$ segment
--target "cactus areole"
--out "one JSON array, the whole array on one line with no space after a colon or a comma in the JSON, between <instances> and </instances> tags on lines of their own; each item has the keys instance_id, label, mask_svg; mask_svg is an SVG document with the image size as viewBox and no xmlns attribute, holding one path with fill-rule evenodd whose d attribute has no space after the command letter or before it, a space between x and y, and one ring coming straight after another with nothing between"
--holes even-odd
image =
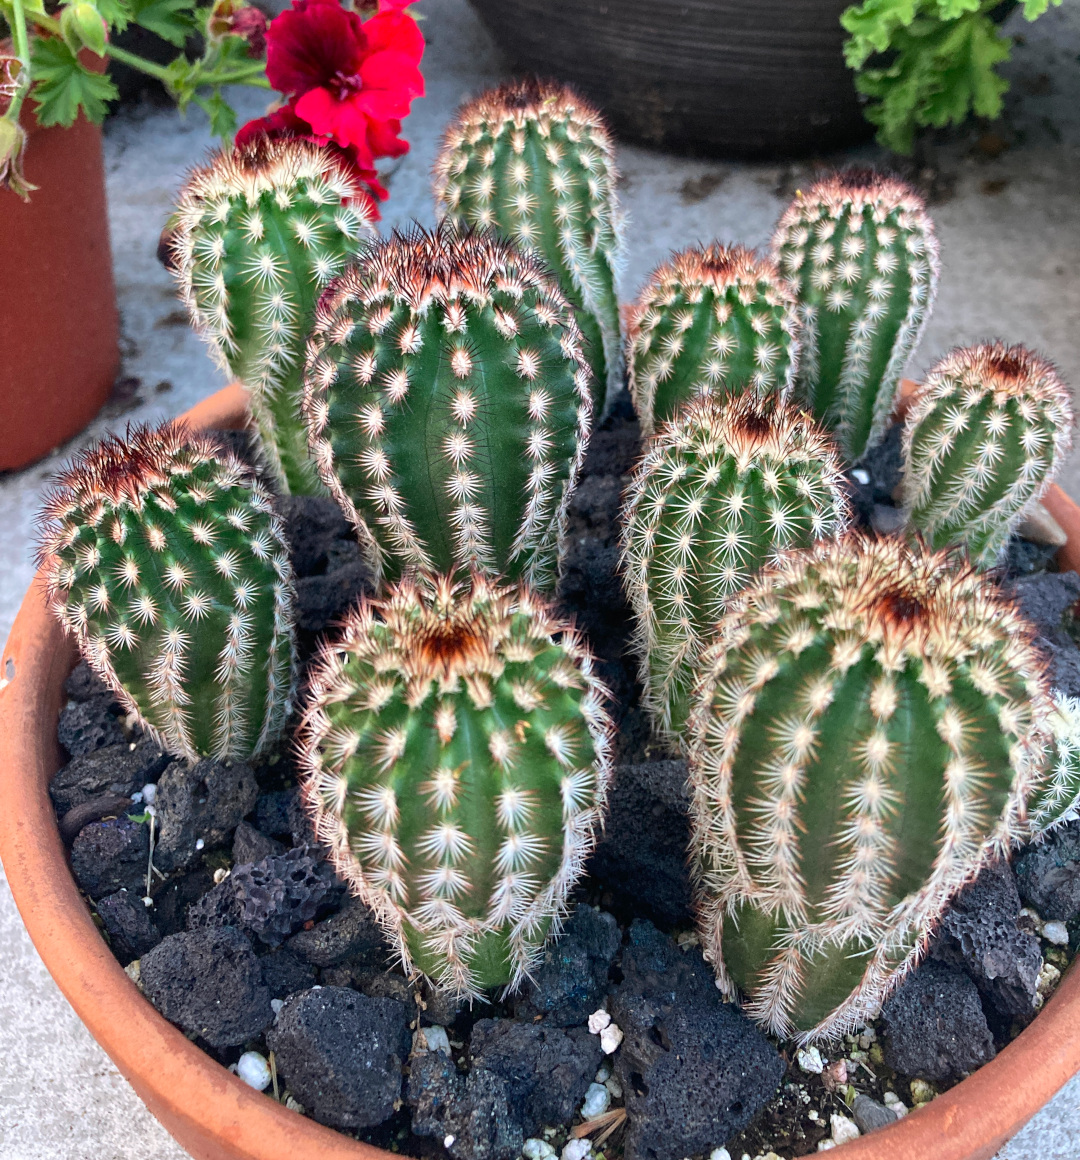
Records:
<instances>
[{"instance_id":1,"label":"cactus areole","mask_svg":"<svg viewBox=\"0 0 1080 1160\"><path fill-rule=\"evenodd\" d=\"M343 270L363 238L372 237L370 200L332 153L303 140L260 138L247 146L214 156L206 166L192 171L179 197L173 245L178 283L195 327L207 342L219 365L248 388L264 457L282 491L304 494L321 491L307 452L306 432L299 412L305 349L318 298L332 278Z\"/></svg>"},{"instance_id":2,"label":"cactus areole","mask_svg":"<svg viewBox=\"0 0 1080 1160\"><path fill-rule=\"evenodd\" d=\"M323 481L351 519L377 576L393 579L413 570L447 573L476 567L550 591L557 580L567 509L591 432L592 408L588 373L572 311L537 259L490 233L459 232L445 225L435 233L398 234L373 246L329 289L320 304L311 344L304 403L313 457Z\"/></svg>"},{"instance_id":3,"label":"cactus areole","mask_svg":"<svg viewBox=\"0 0 1080 1160\"><path fill-rule=\"evenodd\" d=\"M1025 804L1043 784L1051 702L1031 628L990 579L974 571L958 554L934 553L893 540L850 536L791 554L747 588L721 626L718 641L702 660L705 674L692 721L691 781L696 883L702 937L724 992L744 991L750 1015L774 1033L808 1040L838 1037L874 1016L890 987L921 958L932 926L958 888L1025 832Z\"/></svg>"},{"instance_id":4,"label":"cactus areole","mask_svg":"<svg viewBox=\"0 0 1080 1160\"><path fill-rule=\"evenodd\" d=\"M502 588L476 574L469 585L454 587L449 579L406 580L380 601L364 603L348 615L339 640L324 647L312 679L312 695L301 732L305 799L340 874L370 907L409 971L420 970L442 988L470 997L496 986L520 982L557 926L602 819L609 776L609 722L590 658L573 631L524 588Z\"/></svg>"},{"instance_id":5,"label":"cactus areole","mask_svg":"<svg viewBox=\"0 0 1080 1160\"><path fill-rule=\"evenodd\" d=\"M209 437L192 435L176 423L156 428L137 428L82 452L62 474L46 505L40 552L48 574L50 605L91 666L170 751L190 757L248 758L277 739L289 709L294 674L291 571L281 527L268 495L247 467Z\"/></svg>"},{"instance_id":6,"label":"cactus areole","mask_svg":"<svg viewBox=\"0 0 1080 1160\"><path fill-rule=\"evenodd\" d=\"M901 376L929 318L939 275L938 244L921 196L903 182L871 171L851 170L830 177L798 195L781 219L771 245L782 276L790 280L797 294L802 325L796 395L835 436L843 456L857 463L885 437Z\"/></svg>"},{"instance_id":7,"label":"cactus areole","mask_svg":"<svg viewBox=\"0 0 1080 1160\"><path fill-rule=\"evenodd\" d=\"M510 81L466 104L446 131L435 169L435 191L440 213L459 227L494 228L524 249L533 249L547 264L576 314L593 374L592 386L598 415L606 412L622 385L622 352L615 278L622 260L621 215L617 202L613 139L600 112L574 91L558 83L531 79Z\"/></svg>"}]
</instances>

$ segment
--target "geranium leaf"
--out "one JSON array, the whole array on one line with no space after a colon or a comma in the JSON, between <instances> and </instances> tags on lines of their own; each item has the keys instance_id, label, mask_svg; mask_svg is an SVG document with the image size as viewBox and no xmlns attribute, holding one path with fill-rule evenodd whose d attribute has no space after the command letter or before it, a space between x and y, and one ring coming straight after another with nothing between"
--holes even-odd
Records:
<instances>
[{"instance_id":1,"label":"geranium leaf","mask_svg":"<svg viewBox=\"0 0 1080 1160\"><path fill-rule=\"evenodd\" d=\"M113 31L120 32L124 31L130 22L132 15L130 7L125 0L96 0L96 7L102 17Z\"/></svg>"},{"instance_id":2,"label":"geranium leaf","mask_svg":"<svg viewBox=\"0 0 1080 1160\"><path fill-rule=\"evenodd\" d=\"M1055 7L1060 7L1063 0L1024 0L1023 11L1024 16L1027 21L1033 21L1045 13L1051 4Z\"/></svg>"},{"instance_id":3,"label":"geranium leaf","mask_svg":"<svg viewBox=\"0 0 1080 1160\"><path fill-rule=\"evenodd\" d=\"M217 88L208 98L196 98L197 102L206 112L209 118L211 133L215 136L231 141L236 132L238 121L234 110Z\"/></svg>"},{"instance_id":4,"label":"geranium leaf","mask_svg":"<svg viewBox=\"0 0 1080 1160\"><path fill-rule=\"evenodd\" d=\"M178 47L183 47L187 38L196 27L191 0L132 0L132 9L134 22Z\"/></svg>"},{"instance_id":5,"label":"geranium leaf","mask_svg":"<svg viewBox=\"0 0 1080 1160\"><path fill-rule=\"evenodd\" d=\"M848 8L841 14L841 25L851 34L851 38L845 45L845 54L849 67L859 68L871 54L887 50L896 30L910 24L915 16L919 0L864 0L863 4Z\"/></svg>"},{"instance_id":6,"label":"geranium leaf","mask_svg":"<svg viewBox=\"0 0 1080 1160\"><path fill-rule=\"evenodd\" d=\"M49 36L39 36L34 39L32 70L35 82L32 94L37 106L36 113L39 123L44 126L55 125L69 126L74 123L81 109L90 122L101 123L108 110L108 102L118 97L118 91L112 81L105 75L85 69L63 40Z\"/></svg>"}]
</instances>

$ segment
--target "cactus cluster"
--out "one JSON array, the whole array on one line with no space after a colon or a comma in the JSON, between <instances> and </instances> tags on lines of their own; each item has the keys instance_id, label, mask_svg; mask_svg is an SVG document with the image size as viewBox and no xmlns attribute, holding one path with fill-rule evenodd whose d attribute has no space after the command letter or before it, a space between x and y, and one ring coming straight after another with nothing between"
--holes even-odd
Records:
<instances>
[{"instance_id":1,"label":"cactus cluster","mask_svg":"<svg viewBox=\"0 0 1080 1160\"><path fill-rule=\"evenodd\" d=\"M447 990L472 997L493 986L519 984L535 962L549 933L555 930L601 821L609 777L609 721L603 707L604 690L592 674L592 660L573 630L525 588L508 588L477 575L457 587L443 576L422 587L408 578L376 602L365 602L346 617L339 640L325 646L312 678L310 700L301 733L305 801L315 814L317 833L330 850L339 874L370 907L408 970L419 969Z\"/></svg>"},{"instance_id":2,"label":"cactus cluster","mask_svg":"<svg viewBox=\"0 0 1080 1160\"><path fill-rule=\"evenodd\" d=\"M474 566L549 591L557 579L567 508L591 432L592 400L574 313L537 259L490 233L458 232L445 224L434 233L397 234L373 246L333 286L319 306L313 334L304 401L313 457L323 481L353 522L377 576L395 579L410 570L447 573Z\"/></svg>"},{"instance_id":3,"label":"cactus cluster","mask_svg":"<svg viewBox=\"0 0 1080 1160\"><path fill-rule=\"evenodd\" d=\"M796 395L834 435L846 460L857 463L882 440L887 428L901 375L929 317L939 275L938 244L921 196L903 182L871 171L849 170L832 176L799 193L781 219L773 240L773 251L782 275L794 283L802 326Z\"/></svg>"},{"instance_id":4,"label":"cactus cluster","mask_svg":"<svg viewBox=\"0 0 1080 1160\"><path fill-rule=\"evenodd\" d=\"M654 271L630 313L627 330L627 360L631 395L645 435L651 435L664 422L675 417L679 408L694 397L751 392L786 396L790 392L798 355L796 301L771 260L742 247L713 244L682 250Z\"/></svg>"},{"instance_id":5,"label":"cactus cluster","mask_svg":"<svg viewBox=\"0 0 1080 1160\"><path fill-rule=\"evenodd\" d=\"M623 562L626 585L636 615L636 639L647 706L661 732L677 738L685 722L699 658L729 602L762 566L775 563L784 552L842 532L849 517L838 456L827 437L798 409L778 399L759 399L749 394L724 398L707 397L687 404L651 441L631 480L624 511Z\"/></svg>"},{"instance_id":6,"label":"cactus cluster","mask_svg":"<svg viewBox=\"0 0 1080 1160\"><path fill-rule=\"evenodd\" d=\"M702 662L705 675L691 725L691 775L696 884L704 944L726 994L744 990L751 1015L777 1034L829 1039L862 1025L898 978L919 960L934 922L957 889L1024 832L1026 799L1041 783L1051 702L1031 629L994 583L953 553L932 553L897 539L873 540L854 534L791 555L744 590Z\"/></svg>"},{"instance_id":7,"label":"cactus cluster","mask_svg":"<svg viewBox=\"0 0 1080 1160\"><path fill-rule=\"evenodd\" d=\"M255 143L213 157L207 165L192 171L179 197L172 246L176 276L191 318L223 368L250 389L252 413L260 434L264 456L281 490L304 493L320 490L307 454L305 432L299 411L306 344L320 294L353 256L361 240L373 235L368 199L333 154L301 139L259 139Z\"/></svg>"},{"instance_id":8,"label":"cactus cluster","mask_svg":"<svg viewBox=\"0 0 1080 1160\"><path fill-rule=\"evenodd\" d=\"M192 435L178 424L132 429L124 439L111 436L82 454L62 473L46 505L40 553L48 576L50 605L93 668L170 751L192 757L249 758L277 739L289 709L293 680L291 571L280 525L268 495L244 465L209 437Z\"/></svg>"},{"instance_id":9,"label":"cactus cluster","mask_svg":"<svg viewBox=\"0 0 1080 1160\"><path fill-rule=\"evenodd\" d=\"M979 566L997 564L1026 506L1041 496L1070 447L1073 416L1070 394L1051 363L1023 347L994 343L953 351L932 368L909 409L904 430L904 503L913 524L933 547L962 543Z\"/></svg>"},{"instance_id":10,"label":"cactus cluster","mask_svg":"<svg viewBox=\"0 0 1080 1160\"><path fill-rule=\"evenodd\" d=\"M1052 748L1050 764L1043 784L1029 802L1029 830L1037 838L1080 817L1080 700L1055 690L1052 695L1053 709L1048 723Z\"/></svg>"},{"instance_id":11,"label":"cactus cluster","mask_svg":"<svg viewBox=\"0 0 1080 1160\"><path fill-rule=\"evenodd\" d=\"M561 84L531 79L510 81L464 105L446 131L434 171L438 213L459 228L495 229L524 250L533 249L551 269L574 312L585 339L585 351L593 372L593 386L597 415L605 413L622 385L622 350L615 276L621 261L621 215L617 204L613 141L601 115L590 103Z\"/></svg>"}]
</instances>

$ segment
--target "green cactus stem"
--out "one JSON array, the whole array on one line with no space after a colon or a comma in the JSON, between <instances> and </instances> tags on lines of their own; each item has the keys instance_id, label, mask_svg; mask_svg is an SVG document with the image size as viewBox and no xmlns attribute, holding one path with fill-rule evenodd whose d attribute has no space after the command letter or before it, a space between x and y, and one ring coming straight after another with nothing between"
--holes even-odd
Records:
<instances>
[{"instance_id":1,"label":"green cactus stem","mask_svg":"<svg viewBox=\"0 0 1080 1160\"><path fill-rule=\"evenodd\" d=\"M1068 696L1055 690L1052 695L1054 708L1049 720L1049 727L1052 745L1052 756L1046 779L1029 804L1030 831L1036 839L1080 817L1080 699Z\"/></svg>"},{"instance_id":2,"label":"green cactus stem","mask_svg":"<svg viewBox=\"0 0 1080 1160\"><path fill-rule=\"evenodd\" d=\"M324 297L317 313L304 401L313 458L324 482L353 522L377 577L397 578L409 570L445 572L476 567L550 591L557 579L567 509L591 431L592 409L588 372L572 311L537 259L491 233L459 233L445 224L435 233L396 234L370 248Z\"/></svg>"},{"instance_id":3,"label":"green cactus stem","mask_svg":"<svg viewBox=\"0 0 1080 1160\"><path fill-rule=\"evenodd\" d=\"M607 693L592 674L592 660L574 630L525 588L502 587L477 574L460 586L441 576L422 586L408 578L379 601L365 602L347 615L339 641L325 645L312 677L311 697L301 731L304 798L340 875L373 912L409 972L421 971L442 989L473 997L492 987L520 984L557 928L602 820L609 777L609 720L602 704Z\"/></svg>"},{"instance_id":4,"label":"green cactus stem","mask_svg":"<svg viewBox=\"0 0 1080 1160\"><path fill-rule=\"evenodd\" d=\"M352 257L362 239L374 236L369 199L330 152L300 139L264 139L237 150L219 154L190 174L178 200L172 244L176 278L195 327L206 341L220 367L247 387L266 462L282 491L306 495L322 491L307 455L306 432L299 412L306 344L320 294Z\"/></svg>"},{"instance_id":5,"label":"green cactus stem","mask_svg":"<svg viewBox=\"0 0 1080 1160\"><path fill-rule=\"evenodd\" d=\"M1073 412L1069 391L1050 363L1023 347L993 343L953 351L933 367L913 401L905 422L903 449L905 507L914 526L935 548L962 543L979 566L992 566L1000 560L1027 505L1039 499L1071 447Z\"/></svg>"},{"instance_id":6,"label":"green cactus stem","mask_svg":"<svg viewBox=\"0 0 1080 1160\"><path fill-rule=\"evenodd\" d=\"M550 268L574 311L585 339L585 352L593 372L592 384L597 414L605 414L622 385L622 352L615 278L622 259L621 216L617 199L613 141L602 115L587 101L562 84L532 79L510 81L465 104L446 131L435 168L435 190L439 214L459 227L494 228L523 249L533 248Z\"/></svg>"},{"instance_id":7,"label":"green cactus stem","mask_svg":"<svg viewBox=\"0 0 1080 1160\"><path fill-rule=\"evenodd\" d=\"M706 397L689 402L653 439L632 477L625 504L622 560L626 587L637 618L636 641L647 706L660 733L677 740L685 722L699 658L728 604L761 567L775 563L783 552L841 532L850 518L840 462L832 443L804 412L776 398L761 399L749 394L724 398Z\"/></svg>"},{"instance_id":8,"label":"green cactus stem","mask_svg":"<svg viewBox=\"0 0 1080 1160\"><path fill-rule=\"evenodd\" d=\"M791 554L748 586L720 627L716 644L702 657L703 679L691 722L691 783L696 886L703 942L725 995L743 990L749 1015L773 1032L806 1040L837 1038L873 1017L890 988L921 959L933 925L955 892L1026 832L1026 803L1044 781L1051 702L1032 628L991 579L974 571L958 553L931 553L896 538L875 540L853 534Z\"/></svg>"},{"instance_id":9,"label":"green cactus stem","mask_svg":"<svg viewBox=\"0 0 1080 1160\"><path fill-rule=\"evenodd\" d=\"M929 318L939 276L938 244L921 196L903 182L871 171L849 170L823 180L797 196L780 221L771 245L781 272L796 288L802 325L800 358L795 394L835 436L846 460L857 463L885 437L901 376Z\"/></svg>"},{"instance_id":10,"label":"green cactus stem","mask_svg":"<svg viewBox=\"0 0 1080 1160\"><path fill-rule=\"evenodd\" d=\"M246 759L264 750L279 734L290 707L294 674L291 571L280 523L267 493L246 466L211 438L189 433L180 423L130 429L125 437L111 436L80 454L62 474L43 512L40 555L47 571L51 607L86 659L120 699L171 752L185 756Z\"/></svg>"},{"instance_id":11,"label":"green cactus stem","mask_svg":"<svg viewBox=\"0 0 1080 1160\"><path fill-rule=\"evenodd\" d=\"M630 391L644 434L651 435L665 421L672 419L683 404L696 397L751 392L758 395L789 395L798 355L796 302L788 286L781 280L772 261L738 245L713 244L684 250L656 269L639 296L628 319L627 343Z\"/></svg>"}]
</instances>

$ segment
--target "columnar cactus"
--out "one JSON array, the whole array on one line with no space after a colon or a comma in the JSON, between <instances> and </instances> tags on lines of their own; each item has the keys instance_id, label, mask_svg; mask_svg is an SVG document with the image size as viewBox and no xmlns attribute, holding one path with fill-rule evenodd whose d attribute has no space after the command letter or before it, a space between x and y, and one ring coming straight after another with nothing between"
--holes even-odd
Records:
<instances>
[{"instance_id":1,"label":"columnar cactus","mask_svg":"<svg viewBox=\"0 0 1080 1160\"><path fill-rule=\"evenodd\" d=\"M932 553L894 537L876 541L855 534L793 553L749 585L722 623L716 643L702 659L703 678L692 718L691 778L696 884L703 941L726 995L743 989L751 1016L777 1034L832 1039L872 1018L891 986L920 960L932 926L956 890L1024 833L1026 802L1042 784L1050 700L1032 630L995 584L952 553Z\"/></svg>"},{"instance_id":2,"label":"columnar cactus","mask_svg":"<svg viewBox=\"0 0 1080 1160\"><path fill-rule=\"evenodd\" d=\"M490 233L459 233L445 225L433 234L396 235L372 247L326 294L317 312L304 400L313 457L323 480L353 522L376 575L396 578L409 570L445 572L472 566L524 580L542 591L555 586L567 509L591 431L592 403L579 333L571 309L537 259Z\"/></svg>"},{"instance_id":3,"label":"columnar cactus","mask_svg":"<svg viewBox=\"0 0 1080 1160\"><path fill-rule=\"evenodd\" d=\"M306 493L321 490L307 456L306 433L299 412L306 342L320 294L356 251L360 240L373 235L368 199L332 154L298 138L261 141L215 157L191 173L179 197L172 243L175 270L183 298L194 323L222 368L247 386L266 461L283 491Z\"/></svg>"},{"instance_id":4,"label":"columnar cactus","mask_svg":"<svg viewBox=\"0 0 1080 1160\"><path fill-rule=\"evenodd\" d=\"M845 458L857 463L884 438L902 372L929 318L939 274L938 244L921 196L903 182L871 171L852 170L835 175L798 194L783 216L773 239L773 250L782 274L795 285L802 323L800 359L795 394L836 437Z\"/></svg>"},{"instance_id":5,"label":"columnar cactus","mask_svg":"<svg viewBox=\"0 0 1080 1160\"><path fill-rule=\"evenodd\" d=\"M1048 722L1052 745L1052 756L1045 782L1029 802L1030 831L1036 838L1080 817L1080 699L1067 696L1056 690L1052 693L1054 709Z\"/></svg>"},{"instance_id":6,"label":"columnar cactus","mask_svg":"<svg viewBox=\"0 0 1080 1160\"><path fill-rule=\"evenodd\" d=\"M91 666L167 749L185 756L245 759L259 753L278 736L291 703L293 668L291 571L280 524L267 494L248 468L215 441L173 423L130 430L124 438L111 436L79 455L61 475L43 513L41 555L47 569L50 605Z\"/></svg>"},{"instance_id":7,"label":"columnar cactus","mask_svg":"<svg viewBox=\"0 0 1080 1160\"><path fill-rule=\"evenodd\" d=\"M478 574L457 587L441 576L422 586L408 578L379 601L364 603L347 615L340 640L325 646L314 671L310 703L301 731L304 798L340 875L372 910L409 972L421 971L443 989L466 996L522 980L561 921L568 893L579 876L602 820L608 782L610 724L589 655L574 630L525 588L502 587Z\"/></svg>"},{"instance_id":8,"label":"columnar cactus","mask_svg":"<svg viewBox=\"0 0 1080 1160\"><path fill-rule=\"evenodd\" d=\"M796 299L771 260L739 245L727 246L714 242L707 246L687 248L656 269L635 303L628 321L627 344L630 391L644 434L651 435L660 424L674 417L680 406L694 397L751 391L759 395L789 395L798 357Z\"/></svg>"},{"instance_id":9,"label":"columnar cactus","mask_svg":"<svg viewBox=\"0 0 1080 1160\"><path fill-rule=\"evenodd\" d=\"M464 105L446 131L435 169L435 190L439 212L459 227L494 228L523 248L533 248L553 271L585 337L597 413L605 412L622 385L622 354L615 276L621 261L621 215L617 200L613 141L602 116L590 103L563 85L532 79L507 82Z\"/></svg>"},{"instance_id":10,"label":"columnar cactus","mask_svg":"<svg viewBox=\"0 0 1080 1160\"><path fill-rule=\"evenodd\" d=\"M932 368L914 400L906 418L903 448L905 506L914 525L934 547L963 543L979 566L990 566L999 561L1026 506L1043 494L1071 445L1073 414L1069 391L1051 364L1023 347L993 343L953 351Z\"/></svg>"},{"instance_id":11,"label":"columnar cactus","mask_svg":"<svg viewBox=\"0 0 1080 1160\"><path fill-rule=\"evenodd\" d=\"M843 531L849 515L839 459L831 442L805 413L779 400L747 395L689 402L655 437L634 473L624 509L623 562L626 586L637 618L636 639L646 703L660 732L677 737L685 722L699 658L726 606L762 565L775 563L782 552Z\"/></svg>"}]
</instances>

